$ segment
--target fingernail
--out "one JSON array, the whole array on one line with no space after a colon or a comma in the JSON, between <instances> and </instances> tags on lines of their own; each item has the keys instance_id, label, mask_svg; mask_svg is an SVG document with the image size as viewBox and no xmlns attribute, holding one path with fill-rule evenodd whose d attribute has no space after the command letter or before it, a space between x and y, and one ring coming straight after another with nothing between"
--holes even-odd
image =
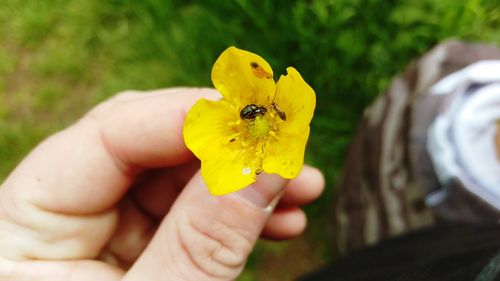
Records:
<instances>
[{"instance_id":1,"label":"fingernail","mask_svg":"<svg viewBox=\"0 0 500 281\"><path fill-rule=\"evenodd\" d=\"M263 174L258 175L255 183L244 189L234 193L234 196L242 198L254 205L258 207L263 209L267 212L272 212L282 194L287 181L278 175L274 174Z\"/></svg>"},{"instance_id":2,"label":"fingernail","mask_svg":"<svg viewBox=\"0 0 500 281\"><path fill-rule=\"evenodd\" d=\"M284 189L280 191L264 209L264 212L270 214L273 212L276 206L280 200L284 192Z\"/></svg>"}]
</instances>

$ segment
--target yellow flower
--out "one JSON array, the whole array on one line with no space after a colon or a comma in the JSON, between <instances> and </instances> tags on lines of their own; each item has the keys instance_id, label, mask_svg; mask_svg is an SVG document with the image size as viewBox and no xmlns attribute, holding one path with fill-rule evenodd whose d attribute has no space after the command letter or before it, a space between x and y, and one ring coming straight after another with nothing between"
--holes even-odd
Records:
<instances>
[{"instance_id":1,"label":"yellow flower","mask_svg":"<svg viewBox=\"0 0 500 281\"><path fill-rule=\"evenodd\" d=\"M304 152L310 129L309 124L312 118L315 106L315 94L313 90L293 67L287 67L287 75L282 77L275 83L272 70L268 63L258 55L234 47L230 47L222 53L213 66L211 77L215 87L222 95L222 99L217 101L199 100L188 113L184 126L184 139L187 146L201 161L201 173L212 195L222 195L239 190L255 182L257 173L265 172L271 174L278 174L287 179L295 178L303 167Z\"/></svg>"}]
</instances>

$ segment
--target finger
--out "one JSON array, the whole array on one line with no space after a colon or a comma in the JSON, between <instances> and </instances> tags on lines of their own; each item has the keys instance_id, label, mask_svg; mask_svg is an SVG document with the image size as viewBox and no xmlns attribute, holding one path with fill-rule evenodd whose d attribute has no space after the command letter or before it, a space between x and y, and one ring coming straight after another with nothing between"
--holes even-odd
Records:
<instances>
[{"instance_id":1,"label":"finger","mask_svg":"<svg viewBox=\"0 0 500 281\"><path fill-rule=\"evenodd\" d=\"M133 189L131 194L127 195L126 199L120 202L120 219L118 226L106 247L100 255L100 259L125 269L129 268L147 246L156 230L161 218L166 215L173 203L188 181L199 168L199 161L193 161L184 165L172 168L154 170L147 173Z\"/></svg>"},{"instance_id":2,"label":"finger","mask_svg":"<svg viewBox=\"0 0 500 281\"><path fill-rule=\"evenodd\" d=\"M136 201L140 209L156 218L163 218L168 211L187 181L195 172L199 167L199 161L194 161L185 165L173 168L158 170L151 174L137 186L133 189ZM315 168L305 165L299 176L295 179L290 181L285 189L285 192L278 206L283 205L283 200L286 200L286 205L302 205L310 202L317 198L323 189L323 178L321 172ZM290 239L301 234L306 225L306 219L302 210L297 208L286 207L284 208L278 208L271 216L263 230L262 237L267 239L276 240ZM124 251L124 253L115 252L118 256L119 260L127 259L133 262L139 255L131 255L132 251ZM140 228L142 224L134 223L129 227ZM118 240L116 245L124 245L125 241ZM284 198L288 193L288 199ZM176 193L171 191L176 189Z\"/></svg>"},{"instance_id":3,"label":"finger","mask_svg":"<svg viewBox=\"0 0 500 281\"><path fill-rule=\"evenodd\" d=\"M147 177L134 187L132 191L134 199L141 209L155 218L159 219L163 218L170 208L177 197L189 180L199 168L200 164L198 160L194 160L183 165L171 168L155 170L148 174Z\"/></svg>"},{"instance_id":4,"label":"finger","mask_svg":"<svg viewBox=\"0 0 500 281\"><path fill-rule=\"evenodd\" d=\"M131 184L135 175L144 168L166 167L181 164L193 157L185 146L182 137L182 128L185 115L193 103L200 98L215 98L219 95L213 90L195 90L175 89L155 92L151 94L129 94L102 104L73 126L49 138L36 148L18 167L6 181L3 187L24 198L41 208L54 212L70 214L81 214L98 213L111 207L121 198Z\"/></svg>"},{"instance_id":5,"label":"finger","mask_svg":"<svg viewBox=\"0 0 500 281\"><path fill-rule=\"evenodd\" d=\"M131 200L131 196L128 196L120 202L120 220L112 238L109 240L105 250L101 254L102 260L109 261L112 257L112 263L123 268L127 268L131 266L133 262L137 259L150 241L158 225L158 222L146 214L138 207L136 203Z\"/></svg>"},{"instance_id":6,"label":"finger","mask_svg":"<svg viewBox=\"0 0 500 281\"><path fill-rule=\"evenodd\" d=\"M274 240L282 240L289 239L295 237L299 235L303 232L305 228L307 223L307 219L305 214L300 208L294 207L286 208L276 209L269 219L264 228L262 233L262 237L267 239Z\"/></svg>"},{"instance_id":7,"label":"finger","mask_svg":"<svg viewBox=\"0 0 500 281\"><path fill-rule=\"evenodd\" d=\"M306 165L305 164L300 174L294 179L289 182L281 199L279 205L284 207L291 206L301 206L310 203L316 199L320 196L324 189L324 177L320 170L316 168Z\"/></svg>"},{"instance_id":8,"label":"finger","mask_svg":"<svg viewBox=\"0 0 500 281\"><path fill-rule=\"evenodd\" d=\"M80 281L97 280L116 281L120 280L124 273L123 271L115 267L106 264L102 262L87 260L89 261L36 261L10 262L8 265L2 264L2 270L0 270L0 280L20 280L55 281Z\"/></svg>"},{"instance_id":9,"label":"finger","mask_svg":"<svg viewBox=\"0 0 500 281\"><path fill-rule=\"evenodd\" d=\"M224 196L211 196L198 172L185 188L160 226L153 239L139 259L129 271L123 281L150 280L233 280L241 271L272 210L272 203L276 202L287 182L278 176L262 174L258 176L257 182L242 191Z\"/></svg>"},{"instance_id":10,"label":"finger","mask_svg":"<svg viewBox=\"0 0 500 281\"><path fill-rule=\"evenodd\" d=\"M117 228L105 248L98 257L102 260L125 269L129 268L147 246L156 230L161 218L165 216L178 195L189 180L199 167L199 161L193 161L184 165L172 168L154 170L147 173L138 185L134 186L132 193L128 194L126 198L120 202L120 219Z\"/></svg>"}]
</instances>

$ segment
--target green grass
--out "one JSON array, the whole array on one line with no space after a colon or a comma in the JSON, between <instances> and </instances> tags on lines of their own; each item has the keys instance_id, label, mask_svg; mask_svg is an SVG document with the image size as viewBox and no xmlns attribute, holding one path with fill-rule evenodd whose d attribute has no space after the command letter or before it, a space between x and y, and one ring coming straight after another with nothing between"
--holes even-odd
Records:
<instances>
[{"instance_id":1,"label":"green grass","mask_svg":"<svg viewBox=\"0 0 500 281\"><path fill-rule=\"evenodd\" d=\"M195 86L210 86L210 69L215 59L227 46L232 45L258 53L269 61L277 74L282 74L287 66L294 65L316 91L318 101L306 161L321 168L326 173L328 189L323 198L307 209L311 219L310 230L300 241L313 247L302 258L304 266L298 266L301 256L288 260L302 244L290 243L277 246L261 243L240 280L276 280L292 267L297 268L290 277L330 258L326 236L331 191L341 167L346 148L363 109L411 59L443 40L451 38L500 44L500 9L496 0L409 0L263 1L237 0L233 1L117 0L104 1L46 0L2 0L0 12L0 182L28 151L45 136L69 124L98 102L124 89L148 89L180 85ZM271 261L276 264L276 268L265 266Z\"/></svg>"}]
</instances>

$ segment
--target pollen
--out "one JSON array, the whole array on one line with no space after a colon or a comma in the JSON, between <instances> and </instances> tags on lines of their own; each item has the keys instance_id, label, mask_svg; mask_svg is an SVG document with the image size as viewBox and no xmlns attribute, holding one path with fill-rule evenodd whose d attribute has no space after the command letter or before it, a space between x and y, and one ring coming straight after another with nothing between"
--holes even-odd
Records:
<instances>
[{"instance_id":1,"label":"pollen","mask_svg":"<svg viewBox=\"0 0 500 281\"><path fill-rule=\"evenodd\" d=\"M273 120L267 116L257 116L255 119L250 122L249 123L248 128L249 135L256 139L265 139L273 129Z\"/></svg>"}]
</instances>

